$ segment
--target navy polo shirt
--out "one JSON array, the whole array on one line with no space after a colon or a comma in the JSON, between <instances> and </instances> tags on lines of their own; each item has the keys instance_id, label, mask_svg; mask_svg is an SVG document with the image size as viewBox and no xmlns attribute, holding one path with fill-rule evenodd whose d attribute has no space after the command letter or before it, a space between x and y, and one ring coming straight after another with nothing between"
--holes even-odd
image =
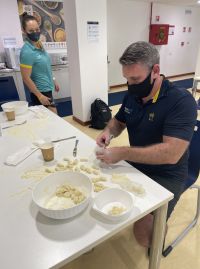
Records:
<instances>
[{"instance_id":1,"label":"navy polo shirt","mask_svg":"<svg viewBox=\"0 0 200 269\"><path fill-rule=\"evenodd\" d=\"M167 80L163 81L156 103L151 100L144 104L128 93L125 96L121 107L115 117L119 121L125 123L127 128L129 138L129 142L131 146L143 147L163 142L163 136L174 137L188 141L191 140L196 122L197 112L196 103L193 97L187 90L178 88ZM187 150L180 160L176 164L150 165L130 162L132 165L147 175L152 178L161 177L171 179L175 178L183 181L187 177L188 157L188 152Z\"/></svg>"}]
</instances>

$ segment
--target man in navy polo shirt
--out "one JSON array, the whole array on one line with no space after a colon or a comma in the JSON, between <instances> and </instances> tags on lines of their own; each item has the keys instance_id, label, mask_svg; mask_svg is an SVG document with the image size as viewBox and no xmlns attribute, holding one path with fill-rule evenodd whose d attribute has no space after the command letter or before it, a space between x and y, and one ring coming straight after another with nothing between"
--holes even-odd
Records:
<instances>
[{"instance_id":1,"label":"man in navy polo shirt","mask_svg":"<svg viewBox=\"0 0 200 269\"><path fill-rule=\"evenodd\" d=\"M167 217L168 219L183 191L184 181L187 177L188 155L188 147L193 134L195 124L197 115L195 100L187 90L179 89L167 80L160 73L159 58L159 54L155 46L146 42L137 42L130 45L125 51L120 59L123 75L127 79L128 91L118 112L103 131L97 138L97 144L105 149L97 154L97 158L109 164L118 162L122 160L126 160L135 167L166 188L170 191L174 193L174 199L169 202ZM137 240L140 244L146 247L150 247L153 223L153 214L149 214L142 219L136 222L134 226L134 233ZM111 137L118 137L125 128L127 128L129 139L130 147L115 147L105 148L109 145Z\"/></svg>"}]
</instances>

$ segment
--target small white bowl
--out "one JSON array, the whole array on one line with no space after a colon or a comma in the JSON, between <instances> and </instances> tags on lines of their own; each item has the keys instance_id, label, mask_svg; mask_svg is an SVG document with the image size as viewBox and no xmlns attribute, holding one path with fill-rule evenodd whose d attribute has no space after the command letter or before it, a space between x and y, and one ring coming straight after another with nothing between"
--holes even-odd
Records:
<instances>
[{"instance_id":1,"label":"small white bowl","mask_svg":"<svg viewBox=\"0 0 200 269\"><path fill-rule=\"evenodd\" d=\"M26 101L14 101L12 102L8 102L1 105L2 108L4 112L9 109L10 109L14 108L16 116L17 115L19 115L24 113L27 112L28 108L28 102Z\"/></svg>"},{"instance_id":2,"label":"small white bowl","mask_svg":"<svg viewBox=\"0 0 200 269\"><path fill-rule=\"evenodd\" d=\"M124 220L128 217L131 212L133 208L135 197L128 192L121 189L114 188L110 188L102 191L98 193L94 199L93 210L94 210L99 214L105 218L112 221L119 221ZM126 210L120 214L118 215L111 215L107 212L112 209L113 206L121 206L126 208Z\"/></svg>"},{"instance_id":3,"label":"small white bowl","mask_svg":"<svg viewBox=\"0 0 200 269\"><path fill-rule=\"evenodd\" d=\"M37 184L32 193L32 197L34 202L37 206L40 212L44 215L51 218L56 219L66 219L71 218L77 215L85 209L89 204L92 191L92 184L89 178L85 175L81 173L75 172L70 172L64 171L62 172L58 172L48 176L39 183ZM58 187L65 184L68 184L75 187L81 188L81 190L87 198L82 202L72 207L65 209L49 209L45 207L46 202L54 195Z\"/></svg>"}]
</instances>

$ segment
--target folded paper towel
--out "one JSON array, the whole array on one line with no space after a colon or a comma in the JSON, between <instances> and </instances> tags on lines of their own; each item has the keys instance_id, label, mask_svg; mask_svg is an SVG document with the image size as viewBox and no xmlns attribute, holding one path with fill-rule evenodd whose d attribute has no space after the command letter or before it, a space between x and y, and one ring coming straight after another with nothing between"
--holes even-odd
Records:
<instances>
[{"instance_id":1,"label":"folded paper towel","mask_svg":"<svg viewBox=\"0 0 200 269\"><path fill-rule=\"evenodd\" d=\"M45 119L49 118L48 112L44 109L41 107L36 106L32 106L28 108L29 110L33 112L36 116L37 118L41 119Z\"/></svg>"},{"instance_id":2,"label":"folded paper towel","mask_svg":"<svg viewBox=\"0 0 200 269\"><path fill-rule=\"evenodd\" d=\"M22 162L24 160L28 157L39 148L37 147L32 146L29 146L25 147L18 151L8 156L6 160L5 159L5 164L8 165L15 166Z\"/></svg>"}]
</instances>

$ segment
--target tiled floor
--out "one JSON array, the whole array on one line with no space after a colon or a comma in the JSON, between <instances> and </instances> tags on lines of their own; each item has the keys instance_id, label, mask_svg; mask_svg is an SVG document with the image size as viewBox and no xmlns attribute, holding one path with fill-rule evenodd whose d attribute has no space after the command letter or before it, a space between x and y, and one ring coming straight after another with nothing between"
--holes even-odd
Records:
<instances>
[{"instance_id":1,"label":"tiled floor","mask_svg":"<svg viewBox=\"0 0 200 269\"><path fill-rule=\"evenodd\" d=\"M124 230L109 240L96 247L93 252L83 255L61 269L142 269L148 269L148 260L145 249L139 246L132 235L132 226ZM162 258L160 269L196 269L200 268L200 225L197 225L188 235L171 253L167 258ZM192 219L194 215L196 202L196 190L187 190L182 196L174 211L172 216L169 221L169 227L167 237L167 243L171 242L176 236ZM73 121L71 117L66 117L65 119L79 129L92 138L95 139L100 132L100 131L84 127ZM127 133L125 130L122 135L112 141L111 146L128 145L128 138ZM119 106L114 106L112 109L114 115L118 109ZM197 182L200 184L200 177Z\"/></svg>"}]
</instances>

